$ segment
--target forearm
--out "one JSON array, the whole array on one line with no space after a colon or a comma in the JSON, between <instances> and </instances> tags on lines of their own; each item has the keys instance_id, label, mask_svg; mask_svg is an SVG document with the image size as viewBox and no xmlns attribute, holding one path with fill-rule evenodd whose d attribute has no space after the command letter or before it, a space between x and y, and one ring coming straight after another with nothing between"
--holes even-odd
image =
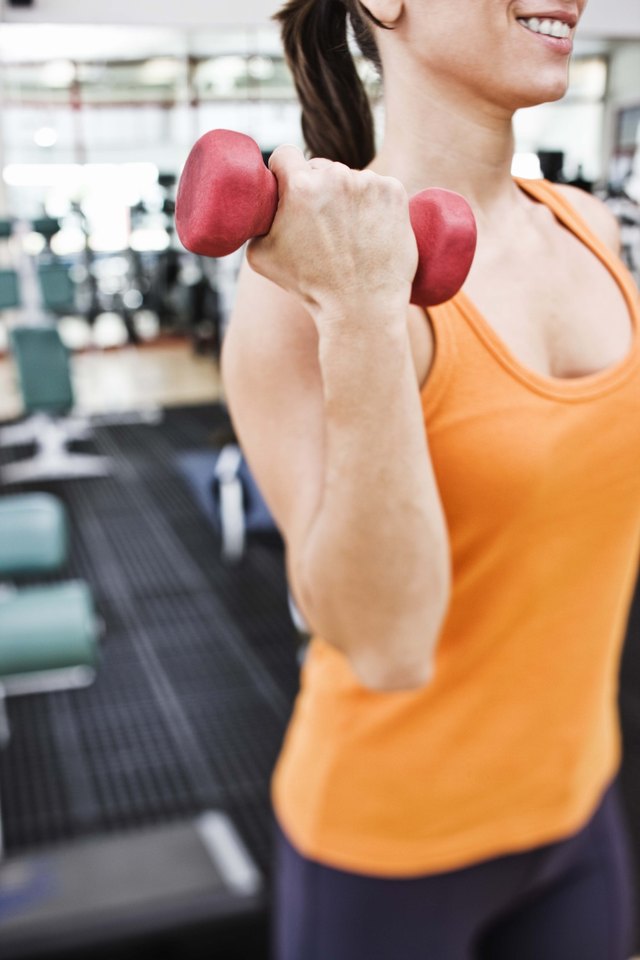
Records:
<instances>
[{"instance_id":1,"label":"forearm","mask_svg":"<svg viewBox=\"0 0 640 960\"><path fill-rule=\"evenodd\" d=\"M335 323L324 324L319 347L325 410L325 450L322 498L289 573L314 630L348 656L355 670L369 686L392 689L416 686L427 679L449 595L449 549L445 521L428 448L406 324L391 321L378 306L376 315L365 307L359 313L359 319L337 317Z\"/></svg>"}]
</instances>

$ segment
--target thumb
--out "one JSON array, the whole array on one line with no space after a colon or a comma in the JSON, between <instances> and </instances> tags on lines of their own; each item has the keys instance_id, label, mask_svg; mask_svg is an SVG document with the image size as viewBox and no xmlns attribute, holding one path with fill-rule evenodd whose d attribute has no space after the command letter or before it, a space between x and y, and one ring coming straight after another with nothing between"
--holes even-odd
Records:
<instances>
[{"instance_id":1,"label":"thumb","mask_svg":"<svg viewBox=\"0 0 640 960\"><path fill-rule=\"evenodd\" d=\"M272 153L269 159L269 168L279 182L284 181L297 170L308 169L308 164L301 149L294 145L290 144L284 144L277 147Z\"/></svg>"}]
</instances>

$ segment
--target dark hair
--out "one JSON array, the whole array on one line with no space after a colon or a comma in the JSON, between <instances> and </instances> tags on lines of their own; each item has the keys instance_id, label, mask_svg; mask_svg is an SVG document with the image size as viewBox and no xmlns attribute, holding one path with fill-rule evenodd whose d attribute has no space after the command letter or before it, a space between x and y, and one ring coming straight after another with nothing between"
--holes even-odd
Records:
<instances>
[{"instance_id":1,"label":"dark hair","mask_svg":"<svg viewBox=\"0 0 640 960\"><path fill-rule=\"evenodd\" d=\"M375 140L373 118L368 96L358 73L348 45L347 17L360 51L381 72L379 52L366 18L381 28L389 29L378 20L357 0L289 0L272 18L280 23L285 54L302 108L302 133L311 156L321 156L344 163L355 169L362 169L372 160L375 152Z\"/></svg>"}]
</instances>

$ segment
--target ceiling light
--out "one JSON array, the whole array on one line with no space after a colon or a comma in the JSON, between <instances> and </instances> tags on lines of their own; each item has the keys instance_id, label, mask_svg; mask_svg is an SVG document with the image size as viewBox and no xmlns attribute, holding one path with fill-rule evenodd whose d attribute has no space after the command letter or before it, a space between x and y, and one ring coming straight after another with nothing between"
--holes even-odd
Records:
<instances>
[{"instance_id":1,"label":"ceiling light","mask_svg":"<svg viewBox=\"0 0 640 960\"><path fill-rule=\"evenodd\" d=\"M34 133L34 142L39 146L44 148L51 147L56 144L58 137L56 130L51 127L43 126Z\"/></svg>"},{"instance_id":2,"label":"ceiling light","mask_svg":"<svg viewBox=\"0 0 640 960\"><path fill-rule=\"evenodd\" d=\"M43 65L42 70L42 76L44 85L52 88L65 88L70 86L74 81L76 74L76 68L74 63L69 60L53 60Z\"/></svg>"},{"instance_id":3,"label":"ceiling light","mask_svg":"<svg viewBox=\"0 0 640 960\"><path fill-rule=\"evenodd\" d=\"M165 57L151 59L145 62L140 69L140 76L142 83L149 85L158 85L174 83L184 70L184 66L178 59Z\"/></svg>"},{"instance_id":4,"label":"ceiling light","mask_svg":"<svg viewBox=\"0 0 640 960\"><path fill-rule=\"evenodd\" d=\"M269 80L275 75L275 67L271 58L257 55L249 58L247 62L247 72L253 79L260 80Z\"/></svg>"}]
</instances>

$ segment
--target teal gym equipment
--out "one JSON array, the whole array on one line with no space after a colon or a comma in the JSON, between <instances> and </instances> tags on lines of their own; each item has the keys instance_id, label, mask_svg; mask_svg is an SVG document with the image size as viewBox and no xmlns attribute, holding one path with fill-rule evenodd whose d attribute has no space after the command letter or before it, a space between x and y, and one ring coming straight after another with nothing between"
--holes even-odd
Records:
<instances>
[{"instance_id":1,"label":"teal gym equipment","mask_svg":"<svg viewBox=\"0 0 640 960\"><path fill-rule=\"evenodd\" d=\"M3 265L0 269L0 311L14 309L20 306L21 300L20 282L17 271L9 266ZM3 258L10 259L8 252L8 244L13 232L13 222L8 219L0 219L0 241L7 241L7 247L2 248Z\"/></svg>"},{"instance_id":2,"label":"teal gym equipment","mask_svg":"<svg viewBox=\"0 0 640 960\"><path fill-rule=\"evenodd\" d=\"M83 685L93 680L97 656L96 625L90 590L82 580L22 587L4 585L0 594L0 685L11 695ZM67 560L69 539L67 515L62 502L50 494L34 493L0 498L0 581L11 580L13 584L25 578L57 572Z\"/></svg>"},{"instance_id":3,"label":"teal gym equipment","mask_svg":"<svg viewBox=\"0 0 640 960\"><path fill-rule=\"evenodd\" d=\"M0 498L0 581L7 577L13 578L28 575L54 572L62 567L68 555L68 525L65 511L61 502L49 494L34 493L8 496Z\"/></svg>"},{"instance_id":4,"label":"teal gym equipment","mask_svg":"<svg viewBox=\"0 0 640 960\"><path fill-rule=\"evenodd\" d=\"M38 446L34 457L4 466L0 471L0 479L6 484L81 477L101 477L109 474L111 467L109 458L72 452L67 448L72 441L90 439L91 427L88 419L71 415L74 405L74 394L70 368L69 353L54 326L38 324L14 327L10 332L10 344L18 378L18 382L27 419L16 424L0 428L0 446L17 446L34 443Z\"/></svg>"},{"instance_id":5,"label":"teal gym equipment","mask_svg":"<svg viewBox=\"0 0 640 960\"><path fill-rule=\"evenodd\" d=\"M77 312L75 297L75 287L70 275L68 267L63 263L54 261L54 262L39 264L37 268L38 279L42 298L43 306L46 311L57 315L72 314Z\"/></svg>"},{"instance_id":6,"label":"teal gym equipment","mask_svg":"<svg viewBox=\"0 0 640 960\"><path fill-rule=\"evenodd\" d=\"M61 584L24 587L18 590L8 591L0 597L0 683L4 688L5 697L88 685L94 680L97 661L97 629L91 593L84 581L70 581Z\"/></svg>"},{"instance_id":7,"label":"teal gym equipment","mask_svg":"<svg viewBox=\"0 0 640 960\"><path fill-rule=\"evenodd\" d=\"M0 311L8 309L17 308L20 304L20 289L17 271L8 268L0 269Z\"/></svg>"},{"instance_id":8,"label":"teal gym equipment","mask_svg":"<svg viewBox=\"0 0 640 960\"><path fill-rule=\"evenodd\" d=\"M71 374L69 353L56 327L48 324L18 325L10 331L10 344L26 419L0 428L0 446L37 445L34 457L17 461L0 468L0 480L6 484L105 476L112 472L113 464L110 458L70 451L69 443L91 438L94 424L108 425L132 423L158 424L162 418L162 410L154 405L143 410L85 417L74 414L75 399Z\"/></svg>"},{"instance_id":9,"label":"teal gym equipment","mask_svg":"<svg viewBox=\"0 0 640 960\"><path fill-rule=\"evenodd\" d=\"M66 511L61 501L49 494L36 493L0 497L0 581L3 585L0 591L0 685L6 696L87 685L94 679L97 660L97 642L100 625L94 613L90 589L84 581L75 580L59 583L23 586L15 585L24 578L47 574L59 570L67 560L69 539Z\"/></svg>"},{"instance_id":10,"label":"teal gym equipment","mask_svg":"<svg viewBox=\"0 0 640 960\"><path fill-rule=\"evenodd\" d=\"M54 254L51 247L52 238L61 230L60 219L43 216L32 221L32 228L34 232L39 234L45 239L45 247L37 262L36 269L38 282L42 299L42 304L46 312L58 316L77 313L76 294L76 287L71 278L69 267L65 262Z\"/></svg>"},{"instance_id":11,"label":"teal gym equipment","mask_svg":"<svg viewBox=\"0 0 640 960\"><path fill-rule=\"evenodd\" d=\"M63 503L49 494L35 493L0 498L0 747L8 742L10 731L5 701L7 697L63 690L87 686L94 681L99 656L98 641L103 628L95 613L90 588L84 581L76 580L59 583L24 586L15 586L24 577L48 574L61 568L68 556L68 523ZM0 823L0 859L2 855L2 832Z\"/></svg>"}]
</instances>

